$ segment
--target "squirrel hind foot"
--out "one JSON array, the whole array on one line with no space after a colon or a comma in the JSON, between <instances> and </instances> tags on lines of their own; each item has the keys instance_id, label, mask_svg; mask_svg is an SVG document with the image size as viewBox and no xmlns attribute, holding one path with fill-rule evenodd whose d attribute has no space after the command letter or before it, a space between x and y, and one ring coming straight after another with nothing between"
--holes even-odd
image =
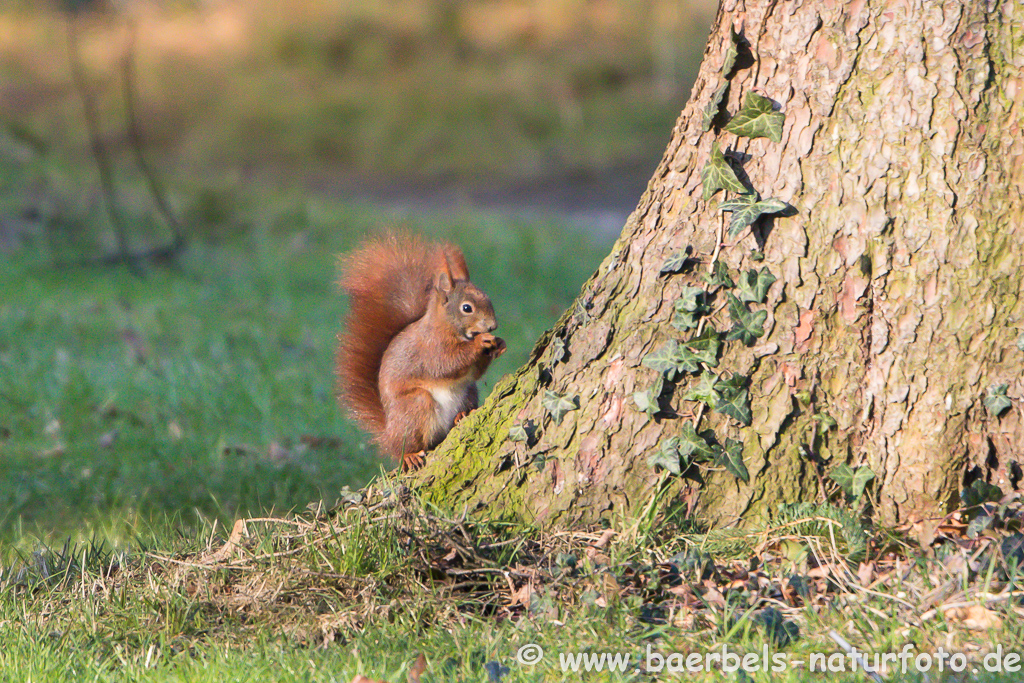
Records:
<instances>
[{"instance_id":1,"label":"squirrel hind foot","mask_svg":"<svg viewBox=\"0 0 1024 683\"><path fill-rule=\"evenodd\" d=\"M425 463L425 451L421 451L412 453L406 453L402 455L401 470L403 473L417 470L423 467Z\"/></svg>"}]
</instances>

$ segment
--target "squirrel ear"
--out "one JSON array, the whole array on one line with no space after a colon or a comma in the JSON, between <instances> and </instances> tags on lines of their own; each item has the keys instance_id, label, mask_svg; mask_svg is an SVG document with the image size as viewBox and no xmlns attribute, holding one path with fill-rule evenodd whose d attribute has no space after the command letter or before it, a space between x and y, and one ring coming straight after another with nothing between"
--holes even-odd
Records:
<instances>
[{"instance_id":1,"label":"squirrel ear","mask_svg":"<svg viewBox=\"0 0 1024 683\"><path fill-rule=\"evenodd\" d=\"M468 271L468 267L464 256L462 252L457 246L450 244L445 244L443 251L445 263L452 280L463 280L467 281L470 279Z\"/></svg>"},{"instance_id":2,"label":"squirrel ear","mask_svg":"<svg viewBox=\"0 0 1024 683\"><path fill-rule=\"evenodd\" d=\"M453 286L452 280L448 272L442 272L437 276L436 283L436 289L442 294L446 296L451 293Z\"/></svg>"}]
</instances>

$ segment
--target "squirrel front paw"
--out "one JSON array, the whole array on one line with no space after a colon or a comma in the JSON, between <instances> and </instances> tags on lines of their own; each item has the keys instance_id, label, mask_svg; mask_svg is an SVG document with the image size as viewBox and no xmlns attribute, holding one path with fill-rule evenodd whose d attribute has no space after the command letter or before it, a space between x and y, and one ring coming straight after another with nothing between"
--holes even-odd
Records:
<instances>
[{"instance_id":1,"label":"squirrel front paw","mask_svg":"<svg viewBox=\"0 0 1024 683\"><path fill-rule=\"evenodd\" d=\"M486 333L479 336L481 348L492 358L496 358L506 351L506 344L503 339L489 333Z\"/></svg>"}]
</instances>

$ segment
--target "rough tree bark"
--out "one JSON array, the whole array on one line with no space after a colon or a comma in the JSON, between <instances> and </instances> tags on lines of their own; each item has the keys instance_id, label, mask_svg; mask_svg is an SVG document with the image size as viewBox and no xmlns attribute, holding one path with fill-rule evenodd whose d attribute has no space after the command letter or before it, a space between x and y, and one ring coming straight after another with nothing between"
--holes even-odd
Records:
<instances>
[{"instance_id":1,"label":"rough tree bark","mask_svg":"<svg viewBox=\"0 0 1024 683\"><path fill-rule=\"evenodd\" d=\"M1024 443L1022 424L1024 299L1024 132L1024 7L1018 2L864 0L848 3L725 0L711 33L700 73L661 163L611 252L575 303L539 342L525 368L498 383L486 404L458 425L416 481L425 494L447 506L479 508L541 524L572 524L642 509L658 489L718 525L760 518L780 503L821 499L828 472L841 463L869 466L876 476L868 490L877 519L888 522L940 515L955 505L964 481L981 476L1007 490L1018 484ZM746 376L753 419L750 426L682 397L702 380L695 372L666 384L653 420L639 410L634 393L649 391L659 375L642 360L696 334L670 325L685 287L704 287L713 312L704 322L725 337L734 324L726 286L710 287L702 278L717 257L733 278L766 267L777 280L749 310L767 312L763 335L751 342L724 341L715 367L701 366L701 375ZM665 439L682 434L695 419L723 446L740 442L749 484L722 467L691 468L689 477L667 477L647 462ZM720 244L731 216L718 207L739 194L722 190L705 200L702 175L717 144L748 188L790 204L796 213L767 216ZM764 95L784 116L780 142L742 137L725 130L750 93ZM995 416L983 404L991 386L1004 384L1012 404ZM719 113L706 131L704 113L728 81ZM681 272L660 272L674 256L688 248L690 260ZM556 421L558 396L579 406ZM736 63L724 73L731 44L741 43ZM536 426L525 443L518 426ZM814 418L815 414L832 416L835 428Z\"/></svg>"}]
</instances>

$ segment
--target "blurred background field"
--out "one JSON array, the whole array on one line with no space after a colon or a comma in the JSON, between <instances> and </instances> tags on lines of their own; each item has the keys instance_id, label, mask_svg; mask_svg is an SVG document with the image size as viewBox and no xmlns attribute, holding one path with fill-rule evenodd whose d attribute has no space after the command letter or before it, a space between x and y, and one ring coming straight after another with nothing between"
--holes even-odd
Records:
<instances>
[{"instance_id":1,"label":"blurred background field","mask_svg":"<svg viewBox=\"0 0 1024 683\"><path fill-rule=\"evenodd\" d=\"M334 404L331 348L345 304L334 288L334 256L384 224L453 238L465 247L475 280L493 297L510 350L489 373L486 386L524 361L534 341L565 309L599 262L647 183L688 95L716 3L706 0L459 0L86 2L72 15L56 3L6 0L0 13L0 540L25 548L40 540L96 537L117 543L184 532L202 522L335 500L342 486L358 487L379 470L380 461ZM119 249L110 211L124 227L128 249L140 253L171 241L168 214L180 225L185 247L139 273L99 262ZM99 182L97 144L110 165L111 189ZM149 184L156 179L171 211L163 214Z\"/></svg>"},{"instance_id":2,"label":"blurred background field","mask_svg":"<svg viewBox=\"0 0 1024 683\"><path fill-rule=\"evenodd\" d=\"M219 2L122 3L128 10L84 13L77 18L82 68L95 95L104 144L124 160L130 159L121 80L126 55L132 54L138 115L148 154L190 195L186 203L199 212L239 186L299 187L337 196L382 198L418 207L432 198L486 195L492 203L524 206L516 191L552 194L554 186L592 188L585 199L600 204L602 194L614 194L618 204L637 199L668 140L671 127L687 98L715 4L709 0L374 0L355 2L238 0ZM0 16L0 115L7 128L5 147L75 170L90 162L80 96L70 80L66 16L41 10L38 2L16 3Z\"/></svg>"}]
</instances>

